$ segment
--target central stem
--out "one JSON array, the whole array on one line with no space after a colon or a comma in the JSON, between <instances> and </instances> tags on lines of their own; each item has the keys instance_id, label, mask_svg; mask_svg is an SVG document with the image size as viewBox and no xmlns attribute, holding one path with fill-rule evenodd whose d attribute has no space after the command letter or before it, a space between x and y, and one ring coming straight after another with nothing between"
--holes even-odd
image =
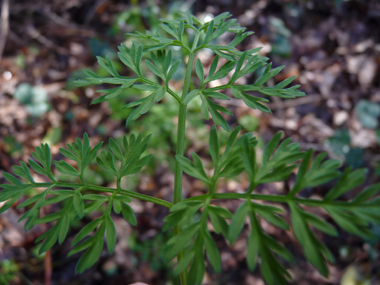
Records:
<instances>
[{"instance_id":1,"label":"central stem","mask_svg":"<svg viewBox=\"0 0 380 285\"><path fill-rule=\"evenodd\" d=\"M176 155L184 155L184 144L185 136L187 104L181 103L179 106L178 129L177 136L177 142ZM174 195L173 200L173 204L179 203L182 199L182 176L183 174L181 166L178 161L176 161L175 176ZM185 76L185 80L183 88L183 91L181 99L183 103L185 97L188 93L190 84L192 68L194 60L194 53L190 52L189 58Z\"/></svg>"},{"instance_id":2,"label":"central stem","mask_svg":"<svg viewBox=\"0 0 380 285\"><path fill-rule=\"evenodd\" d=\"M198 43L200 33L201 32L197 31L190 54L188 59L183 90L181 98L181 102L179 105L178 128L177 133L177 142L176 155L184 155L184 143L185 137L186 119L187 105L183 103L185 98L189 92L189 88L191 79L192 69L194 62L195 49ZM174 205L182 200L182 181L183 173L182 168L178 161L176 161L174 190L173 203ZM182 285L187 285L187 269L180 274L180 281ZM180 229L176 226L174 229L174 234L177 235L180 233ZM177 256L178 263L181 259L183 254L181 251Z\"/></svg>"},{"instance_id":3,"label":"central stem","mask_svg":"<svg viewBox=\"0 0 380 285\"><path fill-rule=\"evenodd\" d=\"M179 106L178 130L177 137L177 142L176 155L183 155L184 153L184 141L185 137L186 119L186 110L187 106L182 103ZM182 199L182 178L183 174L181 166L178 161L176 161L175 174L174 195L173 200L173 204L175 204L181 201Z\"/></svg>"},{"instance_id":4,"label":"central stem","mask_svg":"<svg viewBox=\"0 0 380 285\"><path fill-rule=\"evenodd\" d=\"M185 136L187 104L181 103L179 106L178 129L177 136L177 144L176 155L184 155L184 144ZM175 176L174 195L173 200L173 204L179 203L182 199L182 182L183 172L181 166L178 161L176 161ZM186 72L184 86L181 101L183 101L188 92L191 77L192 67L194 59L194 55L192 52L190 55ZM180 281L182 285L187 285L187 274L186 270L180 274ZM180 233L180 229L176 226L174 229L174 234L177 235ZM183 252L180 252L177 257L178 262L181 260Z\"/></svg>"}]
</instances>

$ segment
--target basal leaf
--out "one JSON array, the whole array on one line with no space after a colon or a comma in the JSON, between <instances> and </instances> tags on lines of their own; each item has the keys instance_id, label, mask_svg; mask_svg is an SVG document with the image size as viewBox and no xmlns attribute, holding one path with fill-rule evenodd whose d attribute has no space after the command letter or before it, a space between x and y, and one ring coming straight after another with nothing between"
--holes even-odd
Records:
<instances>
[{"instance_id":1,"label":"basal leaf","mask_svg":"<svg viewBox=\"0 0 380 285\"><path fill-rule=\"evenodd\" d=\"M255 270L257 264L257 260L259 255L259 251L260 245L259 239L257 235L254 231L251 231L251 232L248 238L247 253L247 258L246 256L247 262L247 264L250 270L253 271Z\"/></svg>"},{"instance_id":2,"label":"basal leaf","mask_svg":"<svg viewBox=\"0 0 380 285\"><path fill-rule=\"evenodd\" d=\"M228 209L222 207L214 206L208 206L208 211L212 212L219 216L222 216L228 219L232 218L233 215L232 214Z\"/></svg>"},{"instance_id":3,"label":"basal leaf","mask_svg":"<svg viewBox=\"0 0 380 285\"><path fill-rule=\"evenodd\" d=\"M73 198L73 202L74 208L79 217L82 218L84 215L84 203L82 198L82 194L79 191L75 191Z\"/></svg>"},{"instance_id":4,"label":"basal leaf","mask_svg":"<svg viewBox=\"0 0 380 285\"><path fill-rule=\"evenodd\" d=\"M164 79L164 74L157 68L159 67L156 67L153 63L148 60L145 60L145 62L149 69L157 76L164 80L165 78Z\"/></svg>"},{"instance_id":5,"label":"basal leaf","mask_svg":"<svg viewBox=\"0 0 380 285\"><path fill-rule=\"evenodd\" d=\"M60 222L59 235L58 240L59 244L62 244L67 235L69 229L70 219L69 213L67 212L61 220Z\"/></svg>"},{"instance_id":6,"label":"basal leaf","mask_svg":"<svg viewBox=\"0 0 380 285\"><path fill-rule=\"evenodd\" d=\"M98 231L93 238L91 246L88 248L86 252L82 255L77 264L76 269L75 269L77 273L82 273L87 269L91 267L97 261L100 256L103 246L105 227L103 224L98 230Z\"/></svg>"},{"instance_id":7,"label":"basal leaf","mask_svg":"<svg viewBox=\"0 0 380 285\"><path fill-rule=\"evenodd\" d=\"M114 223L110 215L106 215L105 221L106 227L106 237L107 245L109 253L112 253L115 247L116 243L116 237L117 239L116 232L116 228Z\"/></svg>"},{"instance_id":8,"label":"basal leaf","mask_svg":"<svg viewBox=\"0 0 380 285\"><path fill-rule=\"evenodd\" d=\"M228 238L229 226L226 221L225 218L210 210L208 213L212 224L214 228L214 229L217 234L222 233L225 238Z\"/></svg>"},{"instance_id":9,"label":"basal leaf","mask_svg":"<svg viewBox=\"0 0 380 285\"><path fill-rule=\"evenodd\" d=\"M175 275L179 275L181 273L186 270L192 260L193 260L194 256L194 252L189 250L185 252L184 257L183 255L180 261L179 261L177 266L174 270L173 274Z\"/></svg>"},{"instance_id":10,"label":"basal leaf","mask_svg":"<svg viewBox=\"0 0 380 285\"><path fill-rule=\"evenodd\" d=\"M208 231L205 231L205 233L203 237L204 239L204 243L206 250L207 255L210 262L212 266L216 273L220 273L222 267L221 263L221 259L218 248L217 247L215 242L212 237Z\"/></svg>"},{"instance_id":11,"label":"basal leaf","mask_svg":"<svg viewBox=\"0 0 380 285\"><path fill-rule=\"evenodd\" d=\"M121 203L121 209L124 219L129 223L134 226L136 226L137 225L137 221L133 211L131 207L127 204L125 203Z\"/></svg>"},{"instance_id":12,"label":"basal leaf","mask_svg":"<svg viewBox=\"0 0 380 285\"><path fill-rule=\"evenodd\" d=\"M121 161L125 160L124 159L124 156L119 146L115 141L114 139L110 138L109 141L109 146L113 154Z\"/></svg>"},{"instance_id":13,"label":"basal leaf","mask_svg":"<svg viewBox=\"0 0 380 285\"><path fill-rule=\"evenodd\" d=\"M183 170L184 171L189 175L208 183L210 182L210 180L208 176L206 176L204 172L199 170L197 167L186 158L182 156L178 155L177 154L176 158L179 163L180 163Z\"/></svg>"},{"instance_id":14,"label":"basal leaf","mask_svg":"<svg viewBox=\"0 0 380 285\"><path fill-rule=\"evenodd\" d=\"M202 249L196 251L194 257L193 261L190 268L188 276L188 284L192 284L199 285L201 284L205 273L204 256Z\"/></svg>"},{"instance_id":15,"label":"basal leaf","mask_svg":"<svg viewBox=\"0 0 380 285\"><path fill-rule=\"evenodd\" d=\"M245 223L245 219L249 209L247 202L246 202L239 206L239 207L236 211L232 219L229 230L229 235L228 239L231 245L232 244L236 241L236 240L242 229Z\"/></svg>"},{"instance_id":16,"label":"basal leaf","mask_svg":"<svg viewBox=\"0 0 380 285\"><path fill-rule=\"evenodd\" d=\"M177 59L179 60L177 60L171 65L170 69L167 74L166 79L167 81L171 80L174 75L177 71L181 63L181 60Z\"/></svg>"},{"instance_id":17,"label":"basal leaf","mask_svg":"<svg viewBox=\"0 0 380 285\"><path fill-rule=\"evenodd\" d=\"M199 95L199 90L197 89L192 90L190 93L189 92L186 96L183 102L186 105L191 101L197 96Z\"/></svg>"},{"instance_id":18,"label":"basal leaf","mask_svg":"<svg viewBox=\"0 0 380 285\"><path fill-rule=\"evenodd\" d=\"M81 229L81 230L76 236L73 240L71 245L73 246L77 245L77 244L94 230L96 229L96 227L100 225L103 221L103 216L92 221Z\"/></svg>"},{"instance_id":19,"label":"basal leaf","mask_svg":"<svg viewBox=\"0 0 380 285\"><path fill-rule=\"evenodd\" d=\"M42 244L39 250L39 254L41 254L47 251L51 248L53 247L53 246L56 242L58 238L60 228L58 224L56 224L49 230L49 234L46 238L44 242Z\"/></svg>"},{"instance_id":20,"label":"basal leaf","mask_svg":"<svg viewBox=\"0 0 380 285\"><path fill-rule=\"evenodd\" d=\"M212 19L208 24L207 30L205 35L204 42L203 44L206 45L211 41L211 37L214 31L214 22Z\"/></svg>"},{"instance_id":21,"label":"basal leaf","mask_svg":"<svg viewBox=\"0 0 380 285\"><path fill-rule=\"evenodd\" d=\"M196 62L196 66L195 64L196 69L196 73L201 83L201 85L202 85L204 78L204 73L203 66L199 58L198 58Z\"/></svg>"},{"instance_id":22,"label":"basal leaf","mask_svg":"<svg viewBox=\"0 0 380 285\"><path fill-rule=\"evenodd\" d=\"M183 230L177 235L172 238L168 241L169 248L167 252L166 253L166 260L169 261L177 255L183 248L187 246L199 229L200 225L199 223L195 223Z\"/></svg>"},{"instance_id":23,"label":"basal leaf","mask_svg":"<svg viewBox=\"0 0 380 285\"><path fill-rule=\"evenodd\" d=\"M329 235L337 237L338 235L338 233L336 229L331 225L325 221L312 214L305 212L303 214L308 223L317 229Z\"/></svg>"},{"instance_id":24,"label":"basal leaf","mask_svg":"<svg viewBox=\"0 0 380 285\"><path fill-rule=\"evenodd\" d=\"M219 165L218 164L219 158L219 147L220 149L218 137L215 125L214 125L211 129L209 141L210 154L211 156L215 166Z\"/></svg>"}]
</instances>

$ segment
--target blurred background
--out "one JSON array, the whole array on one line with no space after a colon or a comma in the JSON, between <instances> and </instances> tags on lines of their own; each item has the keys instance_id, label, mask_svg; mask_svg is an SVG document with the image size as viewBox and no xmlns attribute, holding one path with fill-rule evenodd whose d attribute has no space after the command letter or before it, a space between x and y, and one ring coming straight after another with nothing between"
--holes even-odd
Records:
<instances>
[{"instance_id":1,"label":"blurred background","mask_svg":"<svg viewBox=\"0 0 380 285\"><path fill-rule=\"evenodd\" d=\"M203 21L228 10L240 24L255 32L238 46L242 50L262 46L261 54L269 57L275 66L286 65L285 70L268 83L273 84L296 74L296 82L308 96L287 101L270 97L273 114L266 114L250 109L238 100L231 99L226 106L233 111L234 116L227 119L232 128L241 124L244 132L253 132L260 140L259 149L280 129L300 143L303 149L314 148L317 152L327 151L330 157L341 159L346 166L370 168L366 184L376 183L380 174L380 104L380 0L291 0L285 1L253 0L151 1L93 0L53 0L47 1L1 0L0 55L0 183L4 182L1 172L11 172L11 166L27 160L34 148L43 142L50 144L54 159L63 159L58 150L87 131L93 144L111 137L118 138L127 133L152 133L149 152L155 155L144 172L125 181L125 188L169 200L172 194L177 103L169 97L126 129L125 122L130 110L122 110L121 106L144 95L133 90L112 101L90 106L90 102L98 96L96 87L74 88L73 81L84 77L81 69L88 68L102 76L106 73L98 66L95 55L108 55L121 75L131 74L117 59L117 46L122 42L131 43L132 39L123 35L128 32L158 29L159 18L173 18L181 11L189 10ZM92 220L91 216L72 224L69 236L62 246L56 246L45 255L38 255L38 247L33 241L48 228L42 224L25 234L22 223L16 223L24 211L15 206L0 216L0 284L127 284L138 282L153 284L177 284L171 273L172 264L166 264L163 260L165 249L164 242L170 234L160 232L167 209L135 200L132 205L137 215L138 227L131 228L121 217L115 216L119 239L114 254L110 255L105 250L96 265L81 275L74 275L74 268L79 256L66 257L73 238L83 225ZM325 279L304 259L299 246L291 235L264 222L265 230L285 245L296 256L297 264L287 266L294 279L293 284L380 284L380 270L379 243L368 242L340 231L339 238L327 237L319 233L319 238L325 242L336 258L336 263L329 265L330 277ZM245 263L246 232L231 249L222 237L215 236L222 255L223 273L217 276L210 267L203 284L263 284L258 270L250 274ZM208 135L212 122L203 120L200 114L200 103L195 102L189 107L186 155L197 152L206 162L210 162L208 151ZM108 186L116 185L113 178L93 164L85 175L88 182ZM242 176L235 180L226 180L219 185L220 191L241 191L247 187L247 178ZM184 192L186 196L202 194L206 189L202 183L184 176ZM262 193L277 194L287 192L287 182L273 184L258 190ZM207 67L215 55L205 49L198 55ZM328 185L304 194L317 198L322 196L330 189ZM175 76L174 89L180 91L184 70L182 66ZM220 203L233 211L240 205L238 201ZM57 211L57 206L45 207L45 214ZM371 230L380 238L380 227L372 226ZM220 138L225 141L228 133L220 129ZM221 45L230 37L226 35L218 40ZM260 75L258 70L246 83ZM60 179L71 179L62 175ZM345 200L353 197L347 194Z\"/></svg>"}]
</instances>

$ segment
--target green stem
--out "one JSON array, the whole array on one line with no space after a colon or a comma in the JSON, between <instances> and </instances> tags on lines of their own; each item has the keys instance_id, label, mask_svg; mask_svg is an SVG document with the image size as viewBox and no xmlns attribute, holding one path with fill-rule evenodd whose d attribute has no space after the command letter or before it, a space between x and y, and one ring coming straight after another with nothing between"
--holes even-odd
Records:
<instances>
[{"instance_id":1,"label":"green stem","mask_svg":"<svg viewBox=\"0 0 380 285\"><path fill-rule=\"evenodd\" d=\"M184 145L185 135L187 106L183 102L189 91L190 84L195 53L194 51L198 43L200 33L201 32L197 31L196 36L194 40L192 48L190 52L185 75L185 79L181 98L181 102L179 105L178 126L177 135L177 140L176 155L184 155ZM173 200L174 205L182 200L182 184L183 172L181 166L178 161L176 161L175 174L175 180ZM180 283L183 285L187 285L187 269L180 274ZM180 229L176 226L174 229L174 234L177 235L180 233ZM178 263L181 259L183 254L181 251L177 256Z\"/></svg>"},{"instance_id":2,"label":"green stem","mask_svg":"<svg viewBox=\"0 0 380 285\"><path fill-rule=\"evenodd\" d=\"M187 199L188 201L195 200L205 200L211 197L211 199L248 199L266 201L270 202L285 203L292 202L309 206L314 207L334 206L341 207L357 207L363 205L357 202L351 201L328 201L305 198L290 197L286 195L269 195L261 194L239 193L217 193L212 195L206 194L197 196Z\"/></svg>"},{"instance_id":3,"label":"green stem","mask_svg":"<svg viewBox=\"0 0 380 285\"><path fill-rule=\"evenodd\" d=\"M118 191L122 194L124 194L130 196L130 197L149 202L163 206L169 208L172 206L172 203L166 201L158 198L149 196L131 191L122 189ZM117 191L117 189L114 189L95 185L91 185L85 184L86 188L90 190L97 191L105 191L105 189L112 190L112 192Z\"/></svg>"},{"instance_id":4,"label":"green stem","mask_svg":"<svg viewBox=\"0 0 380 285\"><path fill-rule=\"evenodd\" d=\"M207 223L208 209L211 199L211 197L210 197L208 198L207 198L203 207L203 209L200 220L201 225L201 229L202 231L207 230Z\"/></svg>"},{"instance_id":5,"label":"green stem","mask_svg":"<svg viewBox=\"0 0 380 285\"><path fill-rule=\"evenodd\" d=\"M143 194L137 193L127 190L121 190L120 193L125 194L133 198L153 203L159 205L169 208L171 208L171 207L173 204L167 201L157 198L149 196Z\"/></svg>"},{"instance_id":6,"label":"green stem","mask_svg":"<svg viewBox=\"0 0 380 285\"><path fill-rule=\"evenodd\" d=\"M182 103L179 106L178 130L177 135L177 142L176 155L183 155L184 153L184 140L185 136L186 118L186 108L187 106ZM176 161L174 191L173 204L175 204L181 201L182 199L182 178L183 174L181 166L178 161Z\"/></svg>"},{"instance_id":7,"label":"green stem","mask_svg":"<svg viewBox=\"0 0 380 285\"><path fill-rule=\"evenodd\" d=\"M48 187L52 186L68 188L73 188L84 187L89 190L96 191L104 192L113 193L118 191L118 189L88 184L68 183L62 182L58 182L56 183L37 183L33 184L35 188L36 187ZM159 205L169 208L173 205L169 202L161 199L149 196L131 191L122 189L121 190L120 188L119 193L127 195L131 197L132 198L134 198Z\"/></svg>"},{"instance_id":8,"label":"green stem","mask_svg":"<svg viewBox=\"0 0 380 285\"><path fill-rule=\"evenodd\" d=\"M220 163L215 167L213 176L211 180L209 191L210 197L215 194L215 188L218 177L219 171L220 171L219 168Z\"/></svg>"},{"instance_id":9,"label":"green stem","mask_svg":"<svg viewBox=\"0 0 380 285\"><path fill-rule=\"evenodd\" d=\"M180 284L182 285L186 285L187 283L187 270L186 270L182 272L179 277L180 279ZM174 234L175 236L179 234L182 231L177 227L179 226L175 226L174 229ZM183 255L183 251L181 251L177 256L177 262L178 262L182 259Z\"/></svg>"},{"instance_id":10,"label":"green stem","mask_svg":"<svg viewBox=\"0 0 380 285\"><path fill-rule=\"evenodd\" d=\"M82 172L79 177L80 177L81 182L84 184L85 184L83 173L84 172Z\"/></svg>"},{"instance_id":11,"label":"green stem","mask_svg":"<svg viewBox=\"0 0 380 285\"><path fill-rule=\"evenodd\" d=\"M178 129L177 134L177 142L176 155L184 155L184 145L186 122L186 111L187 105L181 103L179 106ZM182 199L182 176L183 174L182 169L178 161L176 161L175 176L175 184L174 191L173 204L180 202ZM191 77L193 63L194 61L194 54L190 53L186 72L185 79L182 96L181 100L183 101L186 95L188 94Z\"/></svg>"},{"instance_id":12,"label":"green stem","mask_svg":"<svg viewBox=\"0 0 380 285\"><path fill-rule=\"evenodd\" d=\"M177 44L173 46L178 46L184 48L186 51L191 52L190 48L181 42L179 41L177 41L173 42Z\"/></svg>"},{"instance_id":13,"label":"green stem","mask_svg":"<svg viewBox=\"0 0 380 285\"><path fill-rule=\"evenodd\" d=\"M181 100L179 96L172 90L168 87L166 87L166 91L174 97L177 101L178 102L181 104Z\"/></svg>"},{"instance_id":14,"label":"green stem","mask_svg":"<svg viewBox=\"0 0 380 285\"><path fill-rule=\"evenodd\" d=\"M186 110L187 106L181 102L179 106L178 128L177 135L177 142L176 155L184 155L184 145L186 122ZM175 183L173 200L173 204L179 203L182 199L182 180L183 174L181 166L178 161L176 161L175 174ZM191 75L192 67L195 54L191 53L189 59L185 77L184 87L181 101L183 101L188 92ZM180 283L183 285L187 285L187 272L185 269L180 275ZM180 233L180 229L176 226L174 229L174 234L177 235ZM177 261L179 262L183 255L182 251L177 256Z\"/></svg>"},{"instance_id":15,"label":"green stem","mask_svg":"<svg viewBox=\"0 0 380 285\"><path fill-rule=\"evenodd\" d=\"M186 200L205 200L211 197L211 199L245 199L250 198L254 200L259 200L271 202L285 203L292 202L314 207L321 207L330 205L340 207L356 207L362 205L361 203L350 201L328 201L305 198L290 197L286 195L272 195L260 194L238 193L217 193L213 194L207 194L196 196ZM34 188L45 187L51 187L76 188L83 187L88 190L113 193L119 189L87 184L59 182L55 183L36 183L32 184ZM119 193L127 195L133 198L149 202L169 208L173 205L173 204L164 200L127 190L121 189Z\"/></svg>"},{"instance_id":16,"label":"green stem","mask_svg":"<svg viewBox=\"0 0 380 285\"><path fill-rule=\"evenodd\" d=\"M152 81L148 79L144 78L140 77L142 78L137 79L140 81L147 84L158 87L162 87L163 85L160 84ZM181 104L181 98L172 90L167 86L164 86L167 92L173 97Z\"/></svg>"},{"instance_id":17,"label":"green stem","mask_svg":"<svg viewBox=\"0 0 380 285\"><path fill-rule=\"evenodd\" d=\"M117 189L120 190L121 190L121 178L117 178Z\"/></svg>"},{"instance_id":18,"label":"green stem","mask_svg":"<svg viewBox=\"0 0 380 285\"><path fill-rule=\"evenodd\" d=\"M212 88L207 88L207 91L216 91L224 89L228 89L232 87L231 85L220 85L222 86L210 87ZM206 82L205 83L205 84L209 82L208 81Z\"/></svg>"},{"instance_id":19,"label":"green stem","mask_svg":"<svg viewBox=\"0 0 380 285\"><path fill-rule=\"evenodd\" d=\"M251 182L248 189L246 193L249 194L251 194L256 187L258 185L256 184L252 182Z\"/></svg>"},{"instance_id":20,"label":"green stem","mask_svg":"<svg viewBox=\"0 0 380 285\"><path fill-rule=\"evenodd\" d=\"M179 106L178 131L177 132L177 142L176 155L184 155L184 141L185 137L186 117L186 111L187 105L183 104L183 101L188 93L190 84L195 53L194 51L197 46L200 34L198 30L193 43L191 52L190 52L185 75L185 79L181 98L181 102ZM174 191L173 204L180 202L182 199L182 176L183 174L182 169L178 161L176 161L175 176L175 182Z\"/></svg>"},{"instance_id":21,"label":"green stem","mask_svg":"<svg viewBox=\"0 0 380 285\"><path fill-rule=\"evenodd\" d=\"M255 233L257 236L259 240L262 239L262 229L257 217L256 213L252 207L252 203L249 201L247 201L248 204L250 209L249 212L249 218L251 222L252 229ZM261 244L261 241L259 241L260 242Z\"/></svg>"}]
</instances>

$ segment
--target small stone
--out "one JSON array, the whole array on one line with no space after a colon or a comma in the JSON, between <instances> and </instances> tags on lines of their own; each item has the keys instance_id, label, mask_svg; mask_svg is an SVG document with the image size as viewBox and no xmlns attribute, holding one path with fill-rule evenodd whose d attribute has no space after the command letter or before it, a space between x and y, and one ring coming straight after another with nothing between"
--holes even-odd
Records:
<instances>
[{"instance_id":1,"label":"small stone","mask_svg":"<svg viewBox=\"0 0 380 285\"><path fill-rule=\"evenodd\" d=\"M340 126L346 122L348 120L349 116L348 112L343 110L334 114L333 121L335 126Z\"/></svg>"},{"instance_id":2,"label":"small stone","mask_svg":"<svg viewBox=\"0 0 380 285\"><path fill-rule=\"evenodd\" d=\"M298 127L298 125L296 121L294 120L289 119L285 121L285 128L286 128L290 130L296 130Z\"/></svg>"},{"instance_id":3,"label":"small stone","mask_svg":"<svg viewBox=\"0 0 380 285\"><path fill-rule=\"evenodd\" d=\"M376 133L374 130L362 129L357 132L358 133L352 134L350 134L352 147L366 148L374 146L377 144L377 140Z\"/></svg>"}]
</instances>

